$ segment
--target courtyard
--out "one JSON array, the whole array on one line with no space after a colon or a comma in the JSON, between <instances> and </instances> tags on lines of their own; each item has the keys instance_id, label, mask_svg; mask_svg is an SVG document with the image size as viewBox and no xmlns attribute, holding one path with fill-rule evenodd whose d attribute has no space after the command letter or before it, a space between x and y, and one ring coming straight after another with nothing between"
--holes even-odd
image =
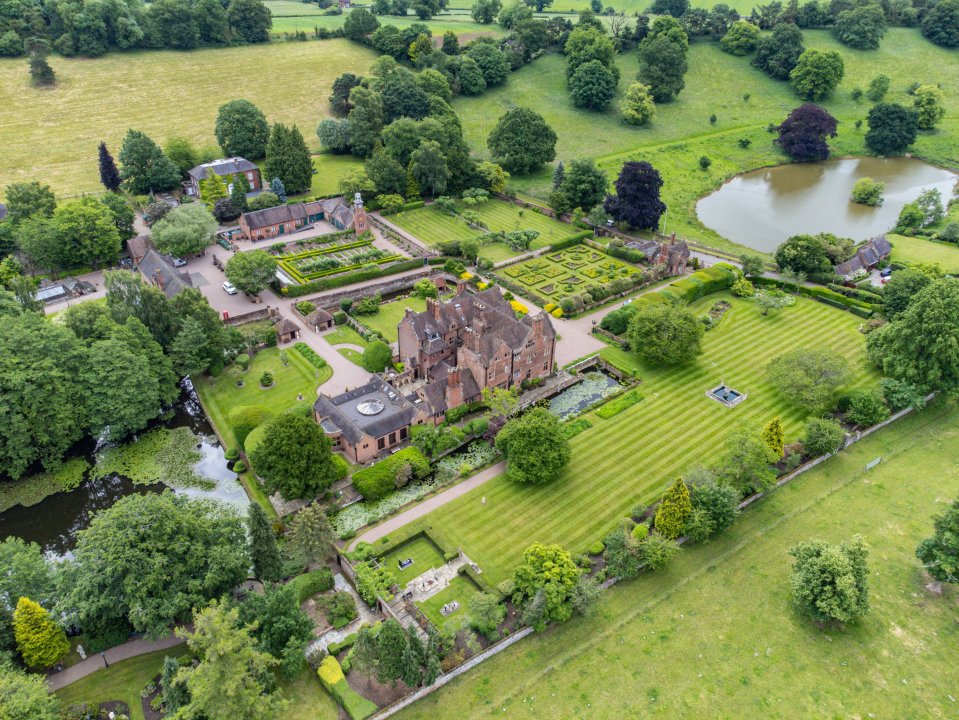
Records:
<instances>
[{"instance_id":1,"label":"courtyard","mask_svg":"<svg viewBox=\"0 0 959 720\"><path fill-rule=\"evenodd\" d=\"M778 315L764 317L754 305L724 293L699 300L690 307L703 313L719 298L730 302L731 308L703 340L703 355L690 365L660 369L641 364L633 353L608 346L602 353L613 364L640 373L643 400L606 419L594 411L584 415L594 426L571 439L572 460L562 475L548 486L521 486L500 476L430 513L430 522L484 568L491 585L508 578L530 542L559 543L576 554L604 537L631 508L656 501L669 481L695 465L713 463L722 453L726 436L742 423L757 430L777 414L783 421L787 442L798 438L807 415L785 401L766 379L765 368L770 360L792 349L823 345L834 349L848 360L854 374L850 389L873 385L879 377L864 358L864 337L858 330L860 318L804 298ZM748 400L729 408L706 395L706 391L722 383L748 395Z\"/></svg>"}]
</instances>

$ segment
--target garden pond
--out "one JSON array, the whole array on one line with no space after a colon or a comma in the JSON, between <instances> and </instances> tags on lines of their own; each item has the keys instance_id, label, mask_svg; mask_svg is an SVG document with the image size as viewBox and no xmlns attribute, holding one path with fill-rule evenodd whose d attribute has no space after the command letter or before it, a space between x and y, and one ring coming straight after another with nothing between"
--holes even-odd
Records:
<instances>
[{"instance_id":1,"label":"garden pond","mask_svg":"<svg viewBox=\"0 0 959 720\"><path fill-rule=\"evenodd\" d=\"M827 232L861 242L894 228L903 205L915 200L923 189L936 187L942 194L944 204L952 197L957 174L913 158L858 157L811 163L793 163L754 171L737 176L698 202L696 212L703 224L734 242L765 252L772 252L789 237L798 234ZM863 176L885 183L884 202L877 208L851 202L850 197L854 183Z\"/></svg>"},{"instance_id":2,"label":"garden pond","mask_svg":"<svg viewBox=\"0 0 959 720\"><path fill-rule=\"evenodd\" d=\"M549 410L561 420L565 420L575 416L609 396L619 391L623 386L613 377L606 373L598 371L589 371L583 376L583 380L559 393L549 401Z\"/></svg>"},{"instance_id":3,"label":"garden pond","mask_svg":"<svg viewBox=\"0 0 959 720\"><path fill-rule=\"evenodd\" d=\"M136 493L160 493L172 485L174 492L191 496L217 499L231 504L243 513L249 501L235 473L229 470L223 451L189 382L185 379L180 396L172 408L132 441L113 446L105 446L90 439L79 444L65 461L68 467L74 469L74 481L63 484L74 489L54 493L28 506L16 505L0 513L0 540L11 535L37 543L51 556L65 556L74 547L77 532L88 526L90 514L110 507L122 497ZM170 485L155 481L162 477Z\"/></svg>"}]
</instances>

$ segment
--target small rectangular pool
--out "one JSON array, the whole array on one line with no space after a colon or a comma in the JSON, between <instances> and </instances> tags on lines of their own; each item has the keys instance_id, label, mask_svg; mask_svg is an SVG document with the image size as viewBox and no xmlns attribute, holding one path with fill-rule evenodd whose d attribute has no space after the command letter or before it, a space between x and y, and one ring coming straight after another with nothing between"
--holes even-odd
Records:
<instances>
[{"instance_id":1,"label":"small rectangular pool","mask_svg":"<svg viewBox=\"0 0 959 720\"><path fill-rule=\"evenodd\" d=\"M728 407L732 407L742 401L746 398L746 394L737 391L723 384L706 392L707 396L711 397Z\"/></svg>"}]
</instances>

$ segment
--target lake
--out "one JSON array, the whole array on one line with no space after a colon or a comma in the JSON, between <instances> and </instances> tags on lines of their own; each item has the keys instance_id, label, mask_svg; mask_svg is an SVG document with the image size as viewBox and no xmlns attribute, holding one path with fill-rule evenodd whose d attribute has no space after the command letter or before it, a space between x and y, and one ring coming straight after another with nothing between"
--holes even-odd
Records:
<instances>
[{"instance_id":1,"label":"lake","mask_svg":"<svg viewBox=\"0 0 959 720\"><path fill-rule=\"evenodd\" d=\"M912 158L883 158L863 157L811 163L796 163L758 170L737 176L697 203L697 214L703 224L732 241L764 252L772 252L789 237L797 234L826 232L860 241L882 234L895 226L900 211L905 204L913 201L924 188L938 188L942 194L944 203L948 202L957 179L956 174ZM886 183L883 205L870 207L851 202L849 198L855 182L864 176Z\"/></svg>"},{"instance_id":2,"label":"lake","mask_svg":"<svg viewBox=\"0 0 959 720\"><path fill-rule=\"evenodd\" d=\"M12 535L40 545L46 553L57 558L68 555L75 545L77 531L89 526L90 514L110 507L122 497L136 493L161 493L168 488L162 483L146 484L136 483L114 472L98 480L91 478L87 477L74 491L56 493L29 507L18 505L0 514L0 540ZM249 501L236 474L229 470L224 454L189 381L184 380L180 396L166 420L151 423L150 428L162 427L169 428L188 427L196 436L201 459L193 466L195 474L216 484L208 489L195 487L173 489L179 494L222 500L244 513ZM95 443L89 440L79 444L67 458L84 457L93 465L97 459Z\"/></svg>"}]
</instances>

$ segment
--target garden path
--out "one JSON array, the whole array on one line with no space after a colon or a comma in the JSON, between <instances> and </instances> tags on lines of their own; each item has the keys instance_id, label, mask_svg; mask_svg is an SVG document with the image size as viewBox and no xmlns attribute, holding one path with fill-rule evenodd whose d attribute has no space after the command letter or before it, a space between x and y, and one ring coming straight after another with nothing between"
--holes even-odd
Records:
<instances>
[{"instance_id":1,"label":"garden path","mask_svg":"<svg viewBox=\"0 0 959 720\"><path fill-rule=\"evenodd\" d=\"M353 597L359 616L343 628L330 630L318 637L308 645L305 651L305 656L309 657L320 651L325 651L330 644L340 642L351 634L358 632L363 625L371 626L381 619L380 613L372 611L360 597L357 592L341 573L337 573L334 577L334 589L339 592L347 592Z\"/></svg>"},{"instance_id":2,"label":"garden path","mask_svg":"<svg viewBox=\"0 0 959 720\"><path fill-rule=\"evenodd\" d=\"M46 678L51 691L57 691L111 664L160 650L171 648L184 642L181 638L172 634L156 641L151 641L145 638L134 639L100 653L90 655L86 659L59 672L51 674Z\"/></svg>"},{"instance_id":3,"label":"garden path","mask_svg":"<svg viewBox=\"0 0 959 720\"><path fill-rule=\"evenodd\" d=\"M383 537L463 495L468 492L505 472L506 468L506 461L501 461L446 490L420 503L374 527L352 540L347 549L352 551L361 542L373 543Z\"/></svg>"}]
</instances>

